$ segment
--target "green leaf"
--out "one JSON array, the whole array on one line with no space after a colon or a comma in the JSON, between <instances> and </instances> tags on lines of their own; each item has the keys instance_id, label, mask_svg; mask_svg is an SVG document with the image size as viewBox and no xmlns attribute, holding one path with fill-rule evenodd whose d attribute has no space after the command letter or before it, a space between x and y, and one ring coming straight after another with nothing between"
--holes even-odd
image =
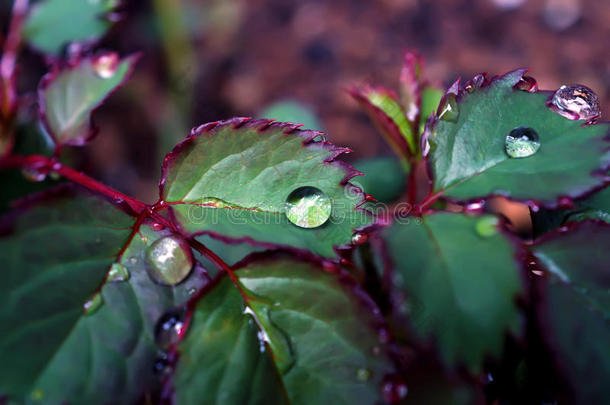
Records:
<instances>
[{"instance_id":1,"label":"green leaf","mask_svg":"<svg viewBox=\"0 0 610 405\"><path fill-rule=\"evenodd\" d=\"M579 203L580 206L592 209L603 211L610 214L610 187L606 186L605 188L595 193L591 196L585 200Z\"/></svg>"},{"instance_id":2,"label":"green leaf","mask_svg":"<svg viewBox=\"0 0 610 405\"><path fill-rule=\"evenodd\" d=\"M496 79L489 84L470 93L460 89L457 103L458 117L456 121L436 119L432 126L432 136L428 137L431 147L429 159L434 178L434 190L454 199L467 200L491 194L503 194L519 200L534 199L554 206L560 196L578 197L603 184L603 177L594 177L592 173L610 164L610 154L605 138L609 128L608 124L584 126L582 121L570 121L545 106L549 92L530 93L512 88L521 78L524 71L518 70ZM509 158L505 150L505 141L510 132L517 127L530 127L537 132L541 145L537 153L525 158Z\"/></svg>"},{"instance_id":3,"label":"green leaf","mask_svg":"<svg viewBox=\"0 0 610 405\"><path fill-rule=\"evenodd\" d=\"M409 223L397 223L383 232L399 281L398 287L407 294L414 326L421 338L433 338L437 343L443 359L450 364L463 363L474 373L480 372L486 354L498 357L501 353L506 332L520 333L520 317L515 300L522 287L518 267L514 260L515 248L500 232L488 233L488 217L471 217L459 214L437 213L423 218L421 224L409 217ZM485 232L478 233L477 228L484 228Z\"/></svg>"},{"instance_id":4,"label":"green leaf","mask_svg":"<svg viewBox=\"0 0 610 405\"><path fill-rule=\"evenodd\" d=\"M319 131L323 131L323 127L315 112L310 108L303 104L297 101L287 100L280 100L266 107L259 115L263 118L272 119L283 122L291 122L303 124L305 128Z\"/></svg>"},{"instance_id":5,"label":"green leaf","mask_svg":"<svg viewBox=\"0 0 610 405\"><path fill-rule=\"evenodd\" d=\"M67 192L39 202L8 223L8 233L0 239L0 256L4 257L3 282L0 286L0 356L3 360L0 376L0 393L28 403L61 404L68 402L75 404L131 404L138 400L148 391L153 393L158 382L153 373L153 365L160 351L154 340L155 323L165 312L188 299L188 291L199 288L204 281L195 274L177 288L158 286L149 279L145 257L146 247L160 236L145 225L130 242L131 227L136 220L104 200L90 195ZM129 277L127 281L105 283L98 294L109 270L125 243L129 243L120 259ZM101 305L95 312L85 310L85 304L91 300Z\"/></svg>"},{"instance_id":6,"label":"green leaf","mask_svg":"<svg viewBox=\"0 0 610 405\"><path fill-rule=\"evenodd\" d=\"M264 120L233 119L200 127L195 134L177 146L165 159L161 192L162 199L167 202L186 232L190 234L210 234L237 240L307 249L321 256L335 257L334 247L350 244L354 231L374 223L370 213L357 207L364 198L362 191L345 182L357 173L350 167L335 161L336 157L347 150L322 142L314 142L313 138L320 136L317 132L296 130L293 124L274 123ZM331 216L323 225L313 228L303 228L292 224L286 216L286 202L289 194L302 187L315 187L331 200Z\"/></svg>"},{"instance_id":7,"label":"green leaf","mask_svg":"<svg viewBox=\"0 0 610 405\"><path fill-rule=\"evenodd\" d=\"M586 221L571 225L569 231L552 234L531 247L535 256L551 275L548 279L544 278L537 278L543 294L539 301L538 314L546 344L550 347L558 367L573 391L574 399L573 403L608 403L607 378L610 373L610 297L610 258L607 253L610 242L610 226L602 222Z\"/></svg>"},{"instance_id":8,"label":"green leaf","mask_svg":"<svg viewBox=\"0 0 610 405\"><path fill-rule=\"evenodd\" d=\"M421 96L421 105L420 128L420 132L424 132L423 131L426 121L430 115L436 112L441 100L443 95L443 91L435 87L430 86L426 86L422 91Z\"/></svg>"},{"instance_id":9,"label":"green leaf","mask_svg":"<svg viewBox=\"0 0 610 405\"><path fill-rule=\"evenodd\" d=\"M403 158L409 155L415 155L418 149L415 135L408 121L403 108L394 93L386 89L367 86L365 87L352 89L350 93L366 112L390 145L399 157Z\"/></svg>"},{"instance_id":10,"label":"green leaf","mask_svg":"<svg viewBox=\"0 0 610 405\"><path fill-rule=\"evenodd\" d=\"M106 53L93 57L83 59L63 70L54 71L45 76L41 83L39 91L39 102L44 123L47 130L57 144L81 145L87 142L96 132L91 117L92 112L103 103L108 96L128 79L137 58L134 55L119 61L117 53Z\"/></svg>"},{"instance_id":11,"label":"green leaf","mask_svg":"<svg viewBox=\"0 0 610 405\"><path fill-rule=\"evenodd\" d=\"M94 0L73 2L62 0L44 0L33 6L25 22L23 34L32 46L41 51L55 56L60 54L64 46L73 42L88 44L94 43L105 34L112 24L108 16L118 4L118 0Z\"/></svg>"},{"instance_id":12,"label":"green leaf","mask_svg":"<svg viewBox=\"0 0 610 405\"><path fill-rule=\"evenodd\" d=\"M406 189L406 182L407 176L403 168L395 158L387 157L376 157L378 158L364 159L355 163L354 167L365 175L352 182L379 201L385 203L396 201Z\"/></svg>"},{"instance_id":13,"label":"green leaf","mask_svg":"<svg viewBox=\"0 0 610 405\"><path fill-rule=\"evenodd\" d=\"M286 258L277 257L253 262L237 272L240 284L246 293L252 297L247 306L236 288L226 276L199 300L193 312L191 324L184 340L178 346L180 355L174 378L176 404L224 403L249 404L283 403L302 404L328 404L374 403L380 401L382 377L394 369L384 348L371 326L375 318L368 309L361 306L350 285L339 282L335 275L323 271L315 265Z\"/></svg>"}]
</instances>

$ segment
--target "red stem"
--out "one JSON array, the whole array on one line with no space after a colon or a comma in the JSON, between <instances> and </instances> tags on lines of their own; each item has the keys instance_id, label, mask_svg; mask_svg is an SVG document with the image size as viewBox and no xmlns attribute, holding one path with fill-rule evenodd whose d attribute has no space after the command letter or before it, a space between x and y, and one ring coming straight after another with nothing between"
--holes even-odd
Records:
<instances>
[{"instance_id":1,"label":"red stem","mask_svg":"<svg viewBox=\"0 0 610 405\"><path fill-rule=\"evenodd\" d=\"M3 143L7 144L7 149L3 152L8 153L12 147L13 141L13 124L18 108L17 80L16 61L21 41L22 26L28 9L28 0L15 0L13 6L11 19L9 29L4 43L3 52L0 62L0 137L7 137Z\"/></svg>"},{"instance_id":2,"label":"red stem","mask_svg":"<svg viewBox=\"0 0 610 405\"><path fill-rule=\"evenodd\" d=\"M418 163L413 158L410 163L410 167L411 169L409 173L408 180L408 202L412 208L416 202L417 192L417 179Z\"/></svg>"},{"instance_id":3,"label":"red stem","mask_svg":"<svg viewBox=\"0 0 610 405\"><path fill-rule=\"evenodd\" d=\"M90 190L101 194L110 198L119 203L125 203L138 215L144 211L148 210L149 206L110 187L105 185L90 177L69 167L62 164L55 159L40 155L20 156L22 155L14 155L0 159L0 168L27 168L43 172L43 173L54 172Z\"/></svg>"},{"instance_id":4,"label":"red stem","mask_svg":"<svg viewBox=\"0 0 610 405\"><path fill-rule=\"evenodd\" d=\"M218 267L226 272L240 293L245 303L249 303L250 298L243 289L237 277L229 265L223 260L200 242L193 237L188 239L188 241L191 246L202 254L211 261Z\"/></svg>"}]
</instances>

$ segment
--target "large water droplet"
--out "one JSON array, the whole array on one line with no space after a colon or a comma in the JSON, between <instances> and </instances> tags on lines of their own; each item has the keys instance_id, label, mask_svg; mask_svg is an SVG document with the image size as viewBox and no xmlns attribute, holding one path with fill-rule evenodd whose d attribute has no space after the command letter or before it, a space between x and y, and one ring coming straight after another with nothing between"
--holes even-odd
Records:
<instances>
[{"instance_id":1,"label":"large water droplet","mask_svg":"<svg viewBox=\"0 0 610 405\"><path fill-rule=\"evenodd\" d=\"M456 122L459 116L459 112L455 94L449 93L443 100L439 108L439 119L452 122Z\"/></svg>"},{"instance_id":2,"label":"large water droplet","mask_svg":"<svg viewBox=\"0 0 610 405\"><path fill-rule=\"evenodd\" d=\"M31 168L24 168L23 170L22 168L22 173L25 179L31 182L41 182L45 180L47 175L43 172L39 170Z\"/></svg>"},{"instance_id":3,"label":"large water droplet","mask_svg":"<svg viewBox=\"0 0 610 405\"><path fill-rule=\"evenodd\" d=\"M587 121L599 117L601 113L598 96L589 88L582 85L575 85L567 86L563 85L554 94L551 101L554 107L556 112L565 117L572 120L583 120Z\"/></svg>"},{"instance_id":4,"label":"large water droplet","mask_svg":"<svg viewBox=\"0 0 610 405\"><path fill-rule=\"evenodd\" d=\"M315 228L321 226L329 219L331 212L331 200L324 192L314 187L307 186L298 188L290 193L286 200L285 207L285 214L288 220L299 227L306 228Z\"/></svg>"},{"instance_id":5,"label":"large water droplet","mask_svg":"<svg viewBox=\"0 0 610 405\"><path fill-rule=\"evenodd\" d=\"M167 236L154 241L148 250L147 257L150 265L147 268L149 275L155 282L165 285L174 285L179 283L187 277L193 266L193 259L191 251L186 242L181 238L177 236Z\"/></svg>"},{"instance_id":6,"label":"large water droplet","mask_svg":"<svg viewBox=\"0 0 610 405\"><path fill-rule=\"evenodd\" d=\"M356 377L358 380L363 382L368 380L371 378L372 374L371 370L366 368L360 367L356 370Z\"/></svg>"},{"instance_id":7,"label":"large water droplet","mask_svg":"<svg viewBox=\"0 0 610 405\"><path fill-rule=\"evenodd\" d=\"M491 215L487 215L482 217L476 222L475 226L475 230L478 235L484 238L491 237L497 233L497 227L499 222L497 217Z\"/></svg>"},{"instance_id":8,"label":"large water droplet","mask_svg":"<svg viewBox=\"0 0 610 405\"><path fill-rule=\"evenodd\" d=\"M536 153L540 147L539 137L536 131L528 127L517 127L510 132L506 137L505 142L505 150L509 157L514 158L523 158L528 157Z\"/></svg>"},{"instance_id":9,"label":"large water droplet","mask_svg":"<svg viewBox=\"0 0 610 405\"><path fill-rule=\"evenodd\" d=\"M113 52L109 52L98 56L94 59L93 63L93 67L97 76L103 79L108 79L114 76L116 72L119 63L119 59L118 54Z\"/></svg>"},{"instance_id":10,"label":"large water droplet","mask_svg":"<svg viewBox=\"0 0 610 405\"><path fill-rule=\"evenodd\" d=\"M114 263L111 267L108 274L108 280L111 282L120 282L129 280L130 274L127 268L123 264L119 263Z\"/></svg>"},{"instance_id":11,"label":"large water droplet","mask_svg":"<svg viewBox=\"0 0 610 405\"><path fill-rule=\"evenodd\" d=\"M101 293L97 293L87 301L83 306L84 314L85 316L89 316L95 313L103 304L103 299Z\"/></svg>"},{"instance_id":12,"label":"large water droplet","mask_svg":"<svg viewBox=\"0 0 610 405\"><path fill-rule=\"evenodd\" d=\"M183 336L185 330L184 317L184 311L171 311L162 316L157 322L155 329L155 340L158 346L164 349L168 348L171 345L179 342Z\"/></svg>"}]
</instances>

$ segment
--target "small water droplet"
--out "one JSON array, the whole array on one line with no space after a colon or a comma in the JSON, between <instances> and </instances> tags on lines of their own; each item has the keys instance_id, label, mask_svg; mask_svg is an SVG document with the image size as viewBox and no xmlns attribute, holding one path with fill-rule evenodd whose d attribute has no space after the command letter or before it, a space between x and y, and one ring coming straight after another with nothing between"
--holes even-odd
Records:
<instances>
[{"instance_id":1,"label":"small water droplet","mask_svg":"<svg viewBox=\"0 0 610 405\"><path fill-rule=\"evenodd\" d=\"M85 316L89 316L95 313L103 304L103 299L101 293L97 293L92 297L83 305L84 313Z\"/></svg>"},{"instance_id":2,"label":"small water droplet","mask_svg":"<svg viewBox=\"0 0 610 405\"><path fill-rule=\"evenodd\" d=\"M166 227L164 225L156 222L153 222L151 226L153 230L158 231L162 230Z\"/></svg>"},{"instance_id":3,"label":"small water droplet","mask_svg":"<svg viewBox=\"0 0 610 405\"><path fill-rule=\"evenodd\" d=\"M537 82L533 77L527 76L522 76L522 77L513 87L518 90L534 93L538 90L538 86Z\"/></svg>"},{"instance_id":4,"label":"small water droplet","mask_svg":"<svg viewBox=\"0 0 610 405\"><path fill-rule=\"evenodd\" d=\"M153 364L153 373L159 377L167 376L171 374L173 369L172 360L171 356L167 353L163 352L157 358Z\"/></svg>"},{"instance_id":5,"label":"small water droplet","mask_svg":"<svg viewBox=\"0 0 610 405\"><path fill-rule=\"evenodd\" d=\"M581 85L575 85L567 86L563 85L553 95L551 102L554 107L556 112L565 117L572 120L582 120L589 121L600 116L601 113L598 96L588 87Z\"/></svg>"},{"instance_id":6,"label":"small water droplet","mask_svg":"<svg viewBox=\"0 0 610 405\"><path fill-rule=\"evenodd\" d=\"M105 53L96 57L93 62L93 67L96 73L100 78L104 79L108 79L114 76L116 72L119 63L119 59L118 54L113 52L108 52L110 53Z\"/></svg>"},{"instance_id":7,"label":"small water droplet","mask_svg":"<svg viewBox=\"0 0 610 405\"><path fill-rule=\"evenodd\" d=\"M304 228L315 228L321 226L329 219L331 212L331 200L324 192L314 187L307 186L298 188L290 193L286 200L285 207L285 214L288 220L297 226Z\"/></svg>"},{"instance_id":8,"label":"small water droplet","mask_svg":"<svg viewBox=\"0 0 610 405\"><path fill-rule=\"evenodd\" d=\"M459 112L455 94L449 92L446 96L441 103L439 107L439 119L452 122L456 122L459 116Z\"/></svg>"},{"instance_id":9,"label":"small water droplet","mask_svg":"<svg viewBox=\"0 0 610 405\"><path fill-rule=\"evenodd\" d=\"M24 168L23 170L22 168L22 173L26 180L27 180L31 182L41 182L45 180L47 175L46 173L42 172L39 170L31 168Z\"/></svg>"},{"instance_id":10,"label":"small water droplet","mask_svg":"<svg viewBox=\"0 0 610 405\"><path fill-rule=\"evenodd\" d=\"M505 142L505 150L509 157L514 158L523 158L531 156L539 150L540 146L539 137L536 131L528 127L517 127L510 132L506 137Z\"/></svg>"},{"instance_id":11,"label":"small water droplet","mask_svg":"<svg viewBox=\"0 0 610 405\"><path fill-rule=\"evenodd\" d=\"M171 345L179 342L183 336L185 331L184 316L184 311L171 311L162 316L157 322L155 329L155 340L158 346L164 349L168 348Z\"/></svg>"},{"instance_id":12,"label":"small water droplet","mask_svg":"<svg viewBox=\"0 0 610 405\"><path fill-rule=\"evenodd\" d=\"M366 368L361 367L356 370L356 377L358 380L363 382L369 380L372 375L372 374L371 370Z\"/></svg>"},{"instance_id":13,"label":"small water droplet","mask_svg":"<svg viewBox=\"0 0 610 405\"><path fill-rule=\"evenodd\" d=\"M129 280L130 274L127 268L123 264L119 263L113 263L109 271L107 279L111 282L121 282Z\"/></svg>"},{"instance_id":14,"label":"small water droplet","mask_svg":"<svg viewBox=\"0 0 610 405\"><path fill-rule=\"evenodd\" d=\"M497 234L497 227L499 222L497 217L491 215L487 215L482 217L476 222L475 227L476 233L483 238L487 238Z\"/></svg>"},{"instance_id":15,"label":"small water droplet","mask_svg":"<svg viewBox=\"0 0 610 405\"><path fill-rule=\"evenodd\" d=\"M407 386L403 380L399 376L395 375L384 378L382 385L382 394L384 398L387 402L391 404L395 404L399 402L407 396L408 390Z\"/></svg>"},{"instance_id":16,"label":"small water droplet","mask_svg":"<svg viewBox=\"0 0 610 405\"><path fill-rule=\"evenodd\" d=\"M130 264L134 265L138 263L138 259L136 257L133 257L129 258L129 260Z\"/></svg>"},{"instance_id":17,"label":"small water droplet","mask_svg":"<svg viewBox=\"0 0 610 405\"><path fill-rule=\"evenodd\" d=\"M190 296L194 295L197 291L198 290L194 287L192 287L187 290L187 294Z\"/></svg>"},{"instance_id":18,"label":"small water droplet","mask_svg":"<svg viewBox=\"0 0 610 405\"><path fill-rule=\"evenodd\" d=\"M368 240L368 236L366 233L360 232L356 232L352 237L352 244L355 245L359 245L363 244Z\"/></svg>"},{"instance_id":19,"label":"small water droplet","mask_svg":"<svg viewBox=\"0 0 610 405\"><path fill-rule=\"evenodd\" d=\"M149 275L155 282L165 285L174 285L179 283L187 277L193 267L193 258L190 248L182 238L174 235L161 238L152 243L147 252L147 257L150 264L147 268Z\"/></svg>"}]
</instances>

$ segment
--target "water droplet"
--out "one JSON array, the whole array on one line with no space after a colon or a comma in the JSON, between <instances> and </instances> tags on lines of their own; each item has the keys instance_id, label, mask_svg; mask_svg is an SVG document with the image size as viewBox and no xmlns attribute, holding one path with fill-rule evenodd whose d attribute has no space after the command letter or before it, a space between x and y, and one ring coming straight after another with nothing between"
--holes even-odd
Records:
<instances>
[{"instance_id":1,"label":"water droplet","mask_svg":"<svg viewBox=\"0 0 610 405\"><path fill-rule=\"evenodd\" d=\"M538 90L538 86L537 82L533 77L527 76L522 76L522 77L513 87L518 90L534 93Z\"/></svg>"},{"instance_id":2,"label":"water droplet","mask_svg":"<svg viewBox=\"0 0 610 405\"><path fill-rule=\"evenodd\" d=\"M166 227L164 226L165 225L155 222L151 224L152 229L156 231L159 231L164 229Z\"/></svg>"},{"instance_id":3,"label":"water droplet","mask_svg":"<svg viewBox=\"0 0 610 405\"><path fill-rule=\"evenodd\" d=\"M103 299L101 294L100 293L96 293L93 297L86 302L83 307L85 316L89 316L95 313L103 304Z\"/></svg>"},{"instance_id":4,"label":"water droplet","mask_svg":"<svg viewBox=\"0 0 610 405\"><path fill-rule=\"evenodd\" d=\"M399 402L407 396L408 390L407 386L404 381L401 380L400 377L395 375L396 376L390 376L385 378L382 384L382 394L385 400L390 404L394 404Z\"/></svg>"},{"instance_id":5,"label":"water droplet","mask_svg":"<svg viewBox=\"0 0 610 405\"><path fill-rule=\"evenodd\" d=\"M189 247L183 239L174 235L161 238L152 243L147 252L147 257L150 264L147 268L150 277L156 282L163 285L174 285L179 283L187 277L193 266L193 259L191 251Z\"/></svg>"},{"instance_id":6,"label":"water droplet","mask_svg":"<svg viewBox=\"0 0 610 405\"><path fill-rule=\"evenodd\" d=\"M371 370L366 368L361 367L356 370L356 377L358 380L363 382L369 380L372 374Z\"/></svg>"},{"instance_id":7,"label":"water droplet","mask_svg":"<svg viewBox=\"0 0 610 405\"><path fill-rule=\"evenodd\" d=\"M441 102L439 109L439 119L452 122L456 122L459 116L459 112L455 94L449 92Z\"/></svg>"},{"instance_id":8,"label":"water droplet","mask_svg":"<svg viewBox=\"0 0 610 405\"><path fill-rule=\"evenodd\" d=\"M331 212L331 200L324 192L314 187L305 186L307 187L301 187L291 192L286 200L285 207L285 214L288 220L294 224L302 228L315 228L321 226L329 219Z\"/></svg>"},{"instance_id":9,"label":"water droplet","mask_svg":"<svg viewBox=\"0 0 610 405\"><path fill-rule=\"evenodd\" d=\"M194 295L197 291L198 290L194 287L192 287L187 290L187 294L190 296Z\"/></svg>"},{"instance_id":10,"label":"water droplet","mask_svg":"<svg viewBox=\"0 0 610 405\"><path fill-rule=\"evenodd\" d=\"M355 245L359 245L363 244L368 240L368 236L366 233L360 232L356 232L352 237L352 244Z\"/></svg>"},{"instance_id":11,"label":"water droplet","mask_svg":"<svg viewBox=\"0 0 610 405\"><path fill-rule=\"evenodd\" d=\"M505 150L509 157L514 158L523 158L531 156L537 152L540 147L539 137L536 131L528 127L519 127L514 129L506 136L505 143Z\"/></svg>"},{"instance_id":12,"label":"water droplet","mask_svg":"<svg viewBox=\"0 0 610 405\"><path fill-rule=\"evenodd\" d=\"M153 373L159 377L167 376L171 374L173 369L171 356L167 353L161 353L157 358L153 364Z\"/></svg>"},{"instance_id":13,"label":"water droplet","mask_svg":"<svg viewBox=\"0 0 610 405\"><path fill-rule=\"evenodd\" d=\"M119 263L113 263L109 271L107 279L111 282L121 282L129 280L130 274L127 268L123 264Z\"/></svg>"},{"instance_id":14,"label":"water droplet","mask_svg":"<svg viewBox=\"0 0 610 405\"><path fill-rule=\"evenodd\" d=\"M22 173L26 180L30 181L31 182L41 182L45 180L46 178L46 173L42 172L39 170L31 168L24 168L23 170L22 168Z\"/></svg>"},{"instance_id":15,"label":"water droplet","mask_svg":"<svg viewBox=\"0 0 610 405\"><path fill-rule=\"evenodd\" d=\"M567 86L563 85L554 94L551 102L554 107L556 112L565 117L572 120L583 120L587 121L599 117L601 113L598 96L588 87L581 85L575 85Z\"/></svg>"},{"instance_id":16,"label":"water droplet","mask_svg":"<svg viewBox=\"0 0 610 405\"><path fill-rule=\"evenodd\" d=\"M497 217L491 215L487 215L482 217L476 222L475 227L476 233L483 238L487 238L497 234L497 227L499 222Z\"/></svg>"},{"instance_id":17,"label":"water droplet","mask_svg":"<svg viewBox=\"0 0 610 405\"><path fill-rule=\"evenodd\" d=\"M171 345L179 342L183 336L185 331L184 316L184 311L171 311L162 316L157 322L155 329L155 340L158 346L164 349L169 347Z\"/></svg>"},{"instance_id":18,"label":"water droplet","mask_svg":"<svg viewBox=\"0 0 610 405\"><path fill-rule=\"evenodd\" d=\"M93 67L96 73L100 78L104 79L108 79L114 76L116 72L119 63L119 59L118 54L113 52L108 52L110 53L105 53L96 57L93 62Z\"/></svg>"}]
</instances>

